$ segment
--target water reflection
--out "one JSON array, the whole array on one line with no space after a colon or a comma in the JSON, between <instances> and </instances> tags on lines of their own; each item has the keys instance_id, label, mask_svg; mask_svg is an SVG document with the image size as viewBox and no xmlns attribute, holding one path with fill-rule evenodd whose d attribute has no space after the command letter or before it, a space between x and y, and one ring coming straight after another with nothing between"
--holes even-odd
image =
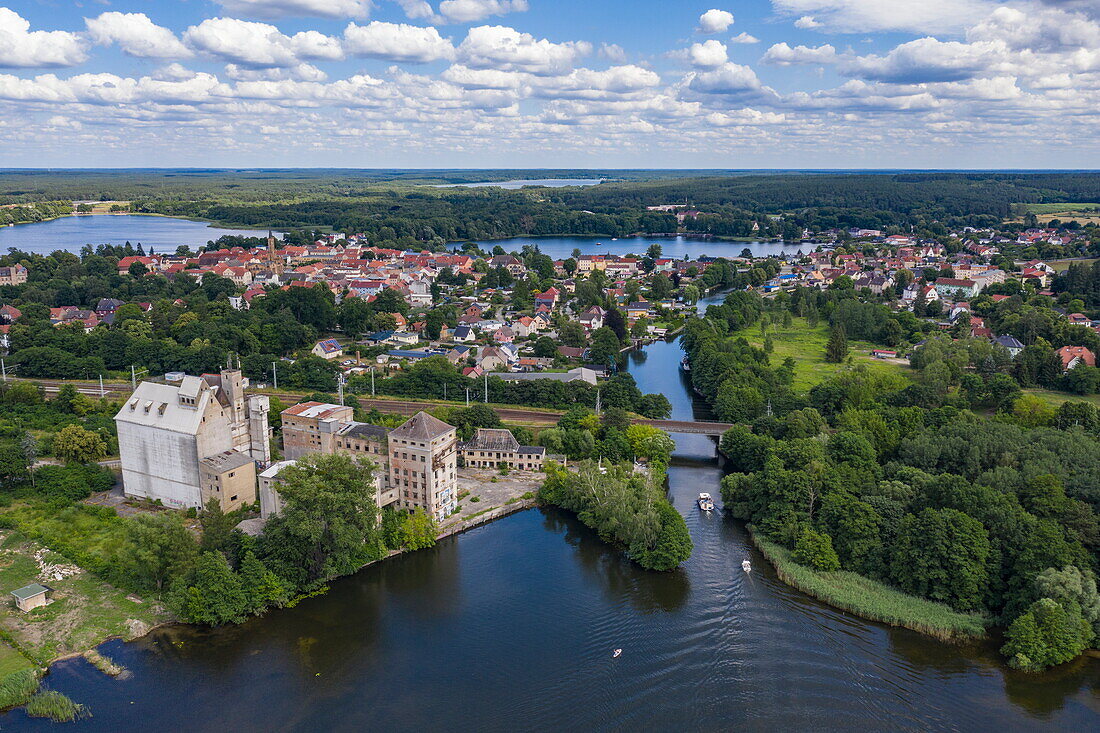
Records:
<instances>
[{"instance_id":1,"label":"water reflection","mask_svg":"<svg viewBox=\"0 0 1100 733\"><path fill-rule=\"evenodd\" d=\"M601 541L594 531L586 527L573 514L554 508L540 508L543 518L542 525L547 531L563 535L564 541L576 550L575 556L578 565L589 579L596 583L607 603L616 606L625 601L635 610L647 614L659 611L672 612L682 608L690 593L691 583L688 574L682 569L668 573L658 573L643 570L624 558L620 552Z\"/></svg>"}]
</instances>

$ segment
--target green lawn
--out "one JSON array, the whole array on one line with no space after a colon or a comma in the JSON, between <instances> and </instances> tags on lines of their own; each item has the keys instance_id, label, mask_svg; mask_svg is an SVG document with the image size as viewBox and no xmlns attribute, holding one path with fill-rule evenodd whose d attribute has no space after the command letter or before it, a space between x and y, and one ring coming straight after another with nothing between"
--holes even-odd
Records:
<instances>
[{"instance_id":1,"label":"green lawn","mask_svg":"<svg viewBox=\"0 0 1100 733\"><path fill-rule=\"evenodd\" d=\"M1083 395L1040 388L1029 388L1023 390L1025 393L1035 395L1055 408L1068 401L1081 402L1087 402L1099 408L1100 408L1100 394Z\"/></svg>"},{"instance_id":2,"label":"green lawn","mask_svg":"<svg viewBox=\"0 0 1100 733\"><path fill-rule=\"evenodd\" d=\"M804 318L794 318L790 327L784 327L780 321L770 327L774 348L771 356L772 364L778 366L788 357L794 359L796 365L794 381L795 390L806 390L844 368L848 364L835 364L824 361L825 348L829 337L829 327L824 321L812 328ZM910 369L905 365L872 357L870 353L876 346L868 342L849 340L849 357L852 364L863 364L872 370L895 373L910 376ZM744 337L749 343L762 348L764 340L757 325L731 334Z\"/></svg>"}]
</instances>

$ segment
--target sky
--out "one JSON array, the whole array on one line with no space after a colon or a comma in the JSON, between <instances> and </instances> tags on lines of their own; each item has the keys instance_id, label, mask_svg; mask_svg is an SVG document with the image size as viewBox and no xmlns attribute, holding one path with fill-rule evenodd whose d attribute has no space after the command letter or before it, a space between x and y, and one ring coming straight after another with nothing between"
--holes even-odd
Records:
<instances>
[{"instance_id":1,"label":"sky","mask_svg":"<svg viewBox=\"0 0 1100 733\"><path fill-rule=\"evenodd\" d=\"M0 167L726 168L1100 168L1100 0L664 0L0 0Z\"/></svg>"}]
</instances>

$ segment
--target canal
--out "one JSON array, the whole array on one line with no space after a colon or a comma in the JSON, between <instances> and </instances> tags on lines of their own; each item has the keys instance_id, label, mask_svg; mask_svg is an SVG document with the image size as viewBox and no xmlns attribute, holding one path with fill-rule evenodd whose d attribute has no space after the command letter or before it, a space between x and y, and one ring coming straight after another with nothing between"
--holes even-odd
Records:
<instances>
[{"instance_id":1,"label":"canal","mask_svg":"<svg viewBox=\"0 0 1100 733\"><path fill-rule=\"evenodd\" d=\"M74 726L91 730L386 730L673 730L786 729L865 730L1095 730L1100 719L1100 663L1086 659L1040 677L1014 673L1000 663L993 644L951 647L910 631L869 623L815 601L782 583L753 549L742 525L717 513L706 517L692 507L701 489L717 495L720 475L711 438L679 434L669 480L672 502L686 516L696 549L678 572L646 573L620 557L571 516L556 510L529 510L443 542L435 549L393 559L332 583L330 593L229 629L164 628L134 643L108 642L102 650L133 673L127 680L108 679L80 658L55 664L45 684L89 705L93 717ZM659 343L630 358L630 369L643 390L667 394L676 420L710 417L695 401L678 368L682 352L677 344ZM17 711L0 718L12 730L50 727ZM744 557L753 559L753 573L741 572Z\"/></svg>"}]
</instances>

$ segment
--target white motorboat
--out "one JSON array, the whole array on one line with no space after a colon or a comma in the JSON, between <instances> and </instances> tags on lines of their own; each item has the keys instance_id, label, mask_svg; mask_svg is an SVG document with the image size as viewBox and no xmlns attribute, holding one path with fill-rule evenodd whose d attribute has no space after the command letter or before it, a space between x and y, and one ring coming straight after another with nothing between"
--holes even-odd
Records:
<instances>
[{"instance_id":1,"label":"white motorboat","mask_svg":"<svg viewBox=\"0 0 1100 733\"><path fill-rule=\"evenodd\" d=\"M742 567L743 571L747 572L751 572L751 562L747 559L742 560Z\"/></svg>"},{"instance_id":2,"label":"white motorboat","mask_svg":"<svg viewBox=\"0 0 1100 733\"><path fill-rule=\"evenodd\" d=\"M697 501L698 505L701 510L709 512L714 510L714 503L709 493L704 492L700 493Z\"/></svg>"},{"instance_id":3,"label":"white motorboat","mask_svg":"<svg viewBox=\"0 0 1100 733\"><path fill-rule=\"evenodd\" d=\"M622 649L618 648L613 651L613 658L618 658L622 653Z\"/></svg>"}]
</instances>

